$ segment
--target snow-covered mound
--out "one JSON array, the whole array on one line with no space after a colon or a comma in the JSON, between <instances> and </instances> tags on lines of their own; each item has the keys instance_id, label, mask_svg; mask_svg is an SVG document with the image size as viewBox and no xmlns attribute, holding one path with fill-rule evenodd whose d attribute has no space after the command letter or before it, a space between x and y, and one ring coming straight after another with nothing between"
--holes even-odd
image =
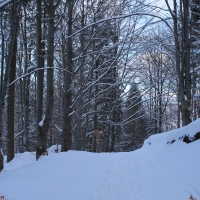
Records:
<instances>
[{"instance_id":1,"label":"snow-covered mound","mask_svg":"<svg viewBox=\"0 0 200 200\"><path fill-rule=\"evenodd\" d=\"M7 162L7 158L8 157L4 156L4 168L2 172L0 173L11 171L17 168L21 167L25 165L30 164L36 161L36 156L35 152L25 152L22 154L23 153L19 153L15 154L15 158L11 161L8 164ZM1 192L1 187L0 190Z\"/></svg>"},{"instance_id":2,"label":"snow-covered mound","mask_svg":"<svg viewBox=\"0 0 200 200\"><path fill-rule=\"evenodd\" d=\"M0 175L0 196L3 195L8 199L17 200L161 200L188 200L191 194L198 200L200 200L200 180L199 176L200 162L199 150L200 140L187 144L178 139L187 133L191 137L200 130L197 120L187 127L166 133L153 136L145 141L145 145L137 151L125 153L94 153L75 151L71 151L63 153L54 153L56 146L49 148L49 156L44 156L36 162L35 160L30 164L26 165L25 159L32 160L32 153L18 154L11 163L16 166L21 158L23 161L23 166L17 168L13 170L8 170L10 163L5 164L5 169ZM166 143L172 139L177 140L171 145ZM153 145L147 145L149 141Z\"/></svg>"},{"instance_id":3,"label":"snow-covered mound","mask_svg":"<svg viewBox=\"0 0 200 200\"><path fill-rule=\"evenodd\" d=\"M146 139L143 146L148 145L155 144L159 144L159 145L164 143L165 144L169 144L173 143L178 140L183 141L184 141L187 143L191 142L192 141L196 140L197 135L199 135L200 137L200 119L197 119L188 125L181 128L158 134L150 136L147 140Z\"/></svg>"},{"instance_id":4,"label":"snow-covered mound","mask_svg":"<svg viewBox=\"0 0 200 200\"><path fill-rule=\"evenodd\" d=\"M51 146L48 150L48 154L50 155L56 153L61 152L61 145L55 145Z\"/></svg>"}]
</instances>

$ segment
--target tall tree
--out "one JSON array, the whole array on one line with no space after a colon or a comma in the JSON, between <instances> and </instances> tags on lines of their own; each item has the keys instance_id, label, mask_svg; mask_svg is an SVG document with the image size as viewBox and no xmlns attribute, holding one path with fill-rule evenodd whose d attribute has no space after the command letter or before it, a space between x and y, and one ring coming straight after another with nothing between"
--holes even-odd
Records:
<instances>
[{"instance_id":1,"label":"tall tree","mask_svg":"<svg viewBox=\"0 0 200 200\"><path fill-rule=\"evenodd\" d=\"M14 130L15 123L14 119L15 115L15 107L14 109L15 101L15 84L11 84L13 85L9 86L8 93L8 97L7 116L7 137L7 162L10 162L14 157ZM13 48L11 66L10 65L9 76L9 83L11 83L15 80L16 74L16 63L17 45L17 37L16 39Z\"/></svg>"},{"instance_id":2,"label":"tall tree","mask_svg":"<svg viewBox=\"0 0 200 200\"><path fill-rule=\"evenodd\" d=\"M71 88L72 76L72 60L73 56L72 41L72 36L71 38L72 32L72 24L73 2L74 4L73 0L69 0L67 3L68 11L67 34L67 38L66 59L65 64L66 62L66 66L64 66L66 69L64 79L64 100L63 117L63 121L61 137L61 141L62 147L61 151L68 151L70 148L71 150L72 140L71 119L70 112L71 112L72 96Z\"/></svg>"},{"instance_id":3,"label":"tall tree","mask_svg":"<svg viewBox=\"0 0 200 200\"><path fill-rule=\"evenodd\" d=\"M43 147L45 144L45 136L43 132L41 132L41 126L40 122L42 121L43 101L43 87L44 71L42 70L38 70L37 73L37 93L36 112L36 125L37 143L37 148ZM43 45L42 40L42 9L41 4L43 3L39 0L37 0L37 7L36 24L37 42L36 53L37 59L36 57L37 63L37 68L40 69L44 67ZM40 158L39 157L39 153L37 150L36 155L36 159Z\"/></svg>"},{"instance_id":4,"label":"tall tree","mask_svg":"<svg viewBox=\"0 0 200 200\"><path fill-rule=\"evenodd\" d=\"M200 31L199 33L200 27L199 23L200 15L200 1L198 0L192 0L191 3L192 20L191 25L191 64L192 70L191 68L192 74L192 92L193 102L192 100L193 106L193 110L192 114L193 120L194 120L200 117L200 108L199 104L200 100L198 93L199 78L199 71L198 67L200 64L199 42L200 38Z\"/></svg>"},{"instance_id":5,"label":"tall tree","mask_svg":"<svg viewBox=\"0 0 200 200\"><path fill-rule=\"evenodd\" d=\"M126 108L124 112L124 130L126 135L125 136L121 145L122 145L122 149L125 151L129 151L134 150L140 147L143 143L147 136L147 121L145 113L144 106L142 102L142 97L138 88L138 86L136 83L132 83L126 103Z\"/></svg>"},{"instance_id":6,"label":"tall tree","mask_svg":"<svg viewBox=\"0 0 200 200\"><path fill-rule=\"evenodd\" d=\"M54 28L55 20L55 11L58 6L60 2L60 0L59 0L55 3L54 4L54 0L49 0L48 2L44 1L45 7L47 11L48 17L48 23L47 44L47 93L46 104L45 115L43 121L39 125L41 126L37 144L36 160L37 159L41 156L40 155L46 152L47 144L47 137L49 129L52 119L54 100L54 34L55 26Z\"/></svg>"},{"instance_id":7,"label":"tall tree","mask_svg":"<svg viewBox=\"0 0 200 200\"><path fill-rule=\"evenodd\" d=\"M178 11L178 1L174 0L174 5L173 12L169 5L168 0L165 0L174 22L174 37L175 41L176 61L176 67L178 79L178 85L179 83L178 90L178 97L181 109L183 127L191 122L191 69L190 65L191 49L191 18L190 1L186 0L180 0L179 8L180 12L179 14ZM181 24L180 30L179 31L178 23Z\"/></svg>"},{"instance_id":8,"label":"tall tree","mask_svg":"<svg viewBox=\"0 0 200 200\"><path fill-rule=\"evenodd\" d=\"M25 81L24 86L24 93L25 91L24 98L24 110L25 130L25 150L28 151L29 151L29 118L30 114L29 109L29 99L30 91L29 93L30 83L30 75L23 81ZM25 52L25 75L28 71L28 66L30 66L31 56L31 50L28 50L27 32L25 31L24 40ZM24 28L25 30L27 29L26 25L27 15L26 10L24 10L25 14L25 21Z\"/></svg>"},{"instance_id":9,"label":"tall tree","mask_svg":"<svg viewBox=\"0 0 200 200\"><path fill-rule=\"evenodd\" d=\"M2 153L2 129L3 131L2 123L3 119L1 118L4 116L2 116L5 103L5 98L7 87L8 82L9 72L11 69L13 56L13 52L15 44L17 39L17 35L19 24L19 15L21 7L21 2L19 2L15 0L13 0L12 5L12 15L11 22L10 41L9 45L8 54L5 71L4 75L4 79L1 87L0 104L0 153ZM3 166L2 162L0 165ZM0 75L3 76L3 74ZM2 170L1 168L0 170Z\"/></svg>"}]
</instances>

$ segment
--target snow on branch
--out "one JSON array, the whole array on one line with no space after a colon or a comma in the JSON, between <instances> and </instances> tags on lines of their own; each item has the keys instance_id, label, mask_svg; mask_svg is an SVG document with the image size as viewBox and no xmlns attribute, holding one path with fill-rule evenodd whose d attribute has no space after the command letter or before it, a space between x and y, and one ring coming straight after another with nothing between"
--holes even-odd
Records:
<instances>
[{"instance_id":1,"label":"snow on branch","mask_svg":"<svg viewBox=\"0 0 200 200\"><path fill-rule=\"evenodd\" d=\"M32 71L25 74L19 77L12 82L7 85L7 87L12 86L10 85L14 84L21 79L26 77L40 70L45 70L52 69L52 68L53 67L47 67L43 68L38 68L34 70L32 70ZM64 71L69 72L69 71L63 68L55 67L54 66L53 69L55 69Z\"/></svg>"},{"instance_id":2,"label":"snow on branch","mask_svg":"<svg viewBox=\"0 0 200 200\"><path fill-rule=\"evenodd\" d=\"M18 133L16 133L14 137L15 137L15 138L21 134L25 131L25 129L23 130ZM28 129L35 125L37 123L34 123L28 127Z\"/></svg>"},{"instance_id":3,"label":"snow on branch","mask_svg":"<svg viewBox=\"0 0 200 200\"><path fill-rule=\"evenodd\" d=\"M56 125L54 125L57 130L61 133L62 131L62 129L61 129Z\"/></svg>"},{"instance_id":4,"label":"snow on branch","mask_svg":"<svg viewBox=\"0 0 200 200\"><path fill-rule=\"evenodd\" d=\"M42 119L39 123L39 126L42 127L45 119L45 114Z\"/></svg>"},{"instance_id":5,"label":"snow on branch","mask_svg":"<svg viewBox=\"0 0 200 200\"><path fill-rule=\"evenodd\" d=\"M149 16L160 19L160 20L164 22L170 30L173 35L174 33L174 32L170 25L167 21L167 20L171 19L170 17L164 18L158 15L153 13L143 12L137 12L133 13L123 15L115 16L114 16L99 20L93 23L91 23L77 31L70 35L65 38L67 39L82 32L84 30L99 23L102 23L107 21L120 19L125 18L131 17L134 16Z\"/></svg>"},{"instance_id":6,"label":"snow on branch","mask_svg":"<svg viewBox=\"0 0 200 200\"><path fill-rule=\"evenodd\" d=\"M7 5L7 4L11 3L11 0L5 0L4 2L0 3L0 9Z\"/></svg>"}]
</instances>

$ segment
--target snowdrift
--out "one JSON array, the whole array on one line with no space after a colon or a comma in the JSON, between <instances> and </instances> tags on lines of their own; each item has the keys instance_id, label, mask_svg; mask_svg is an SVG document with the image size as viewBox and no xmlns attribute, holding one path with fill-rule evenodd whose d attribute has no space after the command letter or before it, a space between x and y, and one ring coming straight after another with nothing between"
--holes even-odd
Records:
<instances>
[{"instance_id":1,"label":"snowdrift","mask_svg":"<svg viewBox=\"0 0 200 200\"><path fill-rule=\"evenodd\" d=\"M200 163L199 149L200 143L200 139L188 144L179 138L186 136L193 138L196 133L200 132L199 119L186 127L165 133L152 136L147 139L142 148L133 152L121 153L102 153L98 154L94 153L75 151L71 151L63 153L54 153L56 146L49 148L50 155L43 157L36 162L34 153L29 153L17 154L12 162L5 164L5 168L0 175L0 195L4 196L8 200L102 200L176 200L188 199L191 194L198 200L200 199L200 179L199 175ZM176 140L172 144L169 142Z\"/></svg>"},{"instance_id":2,"label":"snowdrift","mask_svg":"<svg viewBox=\"0 0 200 200\"><path fill-rule=\"evenodd\" d=\"M200 139L200 119L198 119L188 125L181 128L158 134L150 136L146 141L145 139L144 145L159 144L171 144L178 140L181 141L188 143L192 142L198 139Z\"/></svg>"}]
</instances>

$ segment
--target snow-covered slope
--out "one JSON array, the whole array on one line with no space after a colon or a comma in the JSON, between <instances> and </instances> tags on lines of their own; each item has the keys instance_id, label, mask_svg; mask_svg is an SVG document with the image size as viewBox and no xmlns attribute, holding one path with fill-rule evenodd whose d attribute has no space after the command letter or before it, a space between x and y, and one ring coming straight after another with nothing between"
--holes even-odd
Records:
<instances>
[{"instance_id":1,"label":"snow-covered slope","mask_svg":"<svg viewBox=\"0 0 200 200\"><path fill-rule=\"evenodd\" d=\"M0 175L0 196L4 194L7 199L18 200L161 200L188 200L191 193L197 200L200 200L200 177L199 173L200 165L200 158L199 154L200 140L187 144L178 139L186 133L191 136L200 131L200 121L198 120L188 126L177 130L166 133L153 136L146 140L142 148L136 151L127 153L103 153L99 154L75 151L71 151L64 153L53 153L54 146L48 151L51 152L49 156L45 156L38 161L33 161L36 156L32 153L17 154L14 160L5 165L5 169ZM173 144L167 144L171 139L176 140ZM14 169L15 165L18 168Z\"/></svg>"},{"instance_id":2,"label":"snow-covered slope","mask_svg":"<svg viewBox=\"0 0 200 200\"><path fill-rule=\"evenodd\" d=\"M150 136L144 143L144 145L149 145L153 144L153 145L157 144L162 145L172 143L178 140L183 141L184 136L188 136L188 137L191 141L193 140L195 135L200 132L200 119L198 119L188 125L181 128L166 132L163 133Z\"/></svg>"}]
</instances>

